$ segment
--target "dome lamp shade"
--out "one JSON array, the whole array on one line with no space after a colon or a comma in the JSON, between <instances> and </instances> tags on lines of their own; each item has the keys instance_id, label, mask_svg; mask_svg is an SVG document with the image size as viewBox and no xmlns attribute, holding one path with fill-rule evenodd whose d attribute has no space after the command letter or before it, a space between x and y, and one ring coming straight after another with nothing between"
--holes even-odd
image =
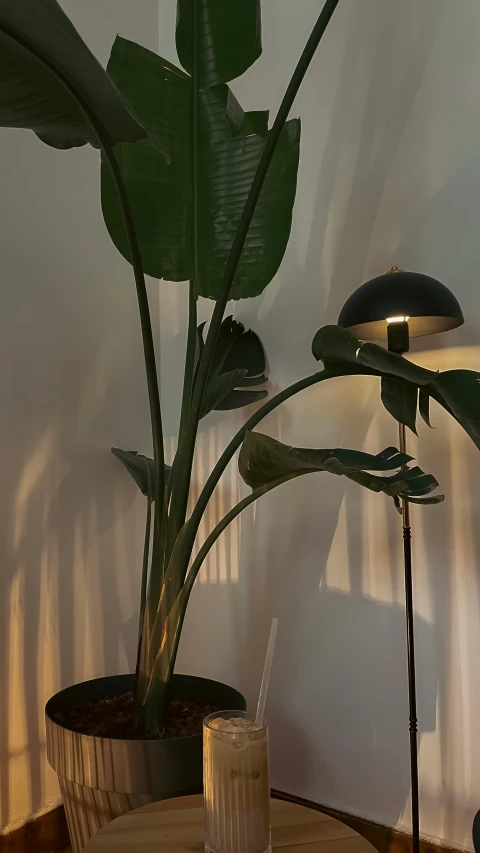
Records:
<instances>
[{"instance_id":1,"label":"dome lamp shade","mask_svg":"<svg viewBox=\"0 0 480 853\"><path fill-rule=\"evenodd\" d=\"M408 322L408 332L411 337L430 335L453 329L463 324L464 318L458 301L452 292L441 282L429 276L414 272L408 272L393 266L390 271L363 284L348 298L341 311L338 320L338 325L346 328L361 340L370 341L386 340L388 336L388 324L394 323Z\"/></svg>"}]
</instances>

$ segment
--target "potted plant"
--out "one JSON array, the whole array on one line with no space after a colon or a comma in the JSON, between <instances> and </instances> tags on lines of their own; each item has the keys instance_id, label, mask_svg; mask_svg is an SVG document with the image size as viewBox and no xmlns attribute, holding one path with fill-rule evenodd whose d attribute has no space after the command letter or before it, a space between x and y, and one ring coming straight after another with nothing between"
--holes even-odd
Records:
<instances>
[{"instance_id":1,"label":"potted plant","mask_svg":"<svg viewBox=\"0 0 480 853\"><path fill-rule=\"evenodd\" d=\"M152 429L153 460L127 450L113 449L146 497L147 511L140 604L137 668L135 674L107 677L67 688L54 696L46 706L48 759L58 773L74 849L78 853L95 830L129 808L167 796L195 791L201 786L201 715L212 707L244 706L243 696L225 684L174 674L175 659L189 597L201 564L219 535L241 510L278 485L307 472L328 471L398 499L434 502L442 497L423 497L438 485L433 477L408 464L412 459L390 447L376 455L336 448L315 450L288 447L252 430L268 412L309 385L343 374L369 374L422 386L423 414L429 395L438 400L470 430L472 404L436 375L372 345L361 346L348 332L327 326L314 340L314 356L323 360L326 368L282 391L253 412L217 460L189 517L186 510L199 420L213 409L237 408L265 398L265 357L258 336L224 315L228 300L258 295L267 286L281 263L289 235L299 155L300 121L287 119L293 100L339 0L326 0L270 130L267 112L244 112L227 85L251 66L261 53L259 0L179 0L176 39L180 68L126 39L117 38L106 72L100 67L55 0L5 0L0 6L0 125L33 129L44 143L63 149L89 143L102 151L102 210L111 238L133 268L140 315ZM165 463L159 387L144 274L189 283L189 317L178 447L170 466ZM192 558L201 518L223 471L240 447L239 470L252 491L218 522ZM214 306L207 332L197 324L197 297L212 298ZM399 391L389 410L402 421L402 396Z\"/></svg>"}]
</instances>

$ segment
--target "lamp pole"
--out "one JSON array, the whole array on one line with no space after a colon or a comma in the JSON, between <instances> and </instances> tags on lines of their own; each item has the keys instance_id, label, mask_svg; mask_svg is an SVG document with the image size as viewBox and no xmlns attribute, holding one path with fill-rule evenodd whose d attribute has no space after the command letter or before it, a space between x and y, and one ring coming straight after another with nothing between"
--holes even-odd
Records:
<instances>
[{"instance_id":1,"label":"lamp pole","mask_svg":"<svg viewBox=\"0 0 480 853\"><path fill-rule=\"evenodd\" d=\"M412 839L412 853L419 853L420 847L419 814L419 782L418 778L417 719L414 625L413 585L412 576L411 529L409 503L401 497L401 505L403 536L406 620L407 657L408 677L411 785ZM409 336L408 319L399 317L393 322L388 323L387 331L389 351L402 355L409 350ZM401 453L407 453L406 428L404 424L399 423L399 448Z\"/></svg>"},{"instance_id":2,"label":"lamp pole","mask_svg":"<svg viewBox=\"0 0 480 853\"><path fill-rule=\"evenodd\" d=\"M421 273L407 272L394 265L389 272L364 283L354 291L344 304L338 319L338 325L349 330L361 341L377 341L385 339L385 322L387 327L388 350L400 356L409 351L409 338L440 333L462 326L464 320L461 308L454 294L442 282ZM404 558L408 673L412 819L413 853L419 853L420 842L419 827L419 799L416 695L411 537L411 530L409 504L401 499L400 510L402 515ZM404 424L399 424L399 447L402 452L406 452L406 432ZM480 853L480 811L477 822L478 836L478 853Z\"/></svg>"}]
</instances>

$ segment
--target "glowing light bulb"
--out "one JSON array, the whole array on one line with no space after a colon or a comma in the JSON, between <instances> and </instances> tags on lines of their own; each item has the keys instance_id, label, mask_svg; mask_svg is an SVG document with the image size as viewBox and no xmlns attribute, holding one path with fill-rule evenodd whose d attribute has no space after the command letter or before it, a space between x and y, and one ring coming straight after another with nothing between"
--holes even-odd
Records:
<instances>
[{"instance_id":1,"label":"glowing light bulb","mask_svg":"<svg viewBox=\"0 0 480 853\"><path fill-rule=\"evenodd\" d=\"M387 324L392 324L399 323L408 322L410 318L409 316L394 316L386 319Z\"/></svg>"}]
</instances>

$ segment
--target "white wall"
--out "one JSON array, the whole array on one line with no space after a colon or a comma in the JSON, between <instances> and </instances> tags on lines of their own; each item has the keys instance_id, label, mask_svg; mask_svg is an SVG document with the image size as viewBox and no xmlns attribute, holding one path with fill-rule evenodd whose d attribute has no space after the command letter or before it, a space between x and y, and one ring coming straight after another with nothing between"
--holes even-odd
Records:
<instances>
[{"instance_id":1,"label":"white wall","mask_svg":"<svg viewBox=\"0 0 480 853\"><path fill-rule=\"evenodd\" d=\"M0 134L1 276L2 283L0 411L1 480L0 497L1 564L0 575L0 827L15 823L59 798L57 782L46 761L43 707L47 697L60 687L95 675L128 670L127 649L133 652L143 529L143 502L108 449L111 445L149 448L147 404L136 303L130 268L112 246L102 219L99 200L99 155L90 148L60 153L40 143L32 133L2 130ZM111 43L119 29L153 48L157 47L158 3L143 0L141 17L131 4L107 0L71 0L64 5L93 49L106 61ZM152 288L154 315L158 309L157 283Z\"/></svg>"},{"instance_id":2,"label":"white wall","mask_svg":"<svg viewBox=\"0 0 480 853\"><path fill-rule=\"evenodd\" d=\"M58 795L45 761L42 704L51 692L71 681L125 669L133 648L143 508L127 478L107 453L111 443L148 450L148 425L137 319L129 269L109 244L98 205L97 158L93 151L54 153L26 133L1 132L1 176L4 369L2 375L3 533L0 695L10 698L0 704L0 799L2 826L38 809ZM420 341L413 356L428 367L478 367L479 318L477 221L480 210L480 105L478 96L480 9L474 0L453 4L446 0L342 0L293 111L304 122L301 167L292 237L281 271L263 297L234 306L236 316L259 332L269 356L272 393L316 368L309 345L318 326L335 320L345 299L358 284L396 264L440 277L455 291L465 309L466 325L447 337ZM248 511L218 544L195 589L182 641L177 669L225 679L256 698L271 614L279 614L281 625L268 707L272 731L273 782L276 786L386 823L409 827L408 737L401 546L397 514L386 500L323 474L287 485ZM413 511L418 651L422 832L449 844L468 847L473 814L480 807L479 754L476 710L480 697L479 650L478 503L474 481L480 470L478 454L457 426L435 410L436 432L421 426L419 442L411 441L422 466L436 474L448 498L442 506ZM376 451L395 441L395 424L380 407L376 382L357 378L314 387L272 414L260 427L287 442L317 446L342 445ZM264 55L234 88L246 108L275 108L320 6L319 0L264 0ZM135 4L70 0L67 8L87 40L103 59L117 31L155 48L158 12L153 0ZM173 447L185 325L185 286L160 285L163 385L168 445ZM242 414L214 416L202 427L197 458L197 488ZM207 515L206 528L245 491L232 466ZM161 0L160 51L173 60L174 0Z\"/></svg>"},{"instance_id":3,"label":"white wall","mask_svg":"<svg viewBox=\"0 0 480 853\"><path fill-rule=\"evenodd\" d=\"M452 4L449 0L342 0L292 113L302 116L303 136L300 177L292 236L281 271L263 297L237 305L236 315L259 332L269 355L272 392L315 369L309 346L316 328L335 320L346 297L362 282L395 264L437 276L455 291L466 313L465 327L446 336L418 341L413 357L430 368L479 367L480 293L478 288L480 189L480 7L472 0ZM221 548L195 595L182 647L182 665L229 677L234 658L238 682L255 698L272 613L282 618L267 711L272 725L273 784L295 793L390 824L410 826L408 723L401 541L398 516L388 501L325 474L286 485L244 514L235 534L238 549ZM423 467L436 474L448 498L442 506L413 510L422 822L422 833L454 845L469 847L472 819L480 805L479 758L480 645L479 504L475 482L480 473L480 457L468 438L439 410L434 412L435 432L420 424L420 440L410 442ZM269 416L260 428L288 443L310 446L350 446L376 451L396 441L396 426L380 406L376 380L346 379L310 389ZM315 0L264 0L264 53L260 62L234 87L245 107L275 107L321 4ZM219 434L213 430L205 438L205 447L218 448ZM219 631L229 638L227 648L216 640ZM236 583L221 582L231 571Z\"/></svg>"}]
</instances>

